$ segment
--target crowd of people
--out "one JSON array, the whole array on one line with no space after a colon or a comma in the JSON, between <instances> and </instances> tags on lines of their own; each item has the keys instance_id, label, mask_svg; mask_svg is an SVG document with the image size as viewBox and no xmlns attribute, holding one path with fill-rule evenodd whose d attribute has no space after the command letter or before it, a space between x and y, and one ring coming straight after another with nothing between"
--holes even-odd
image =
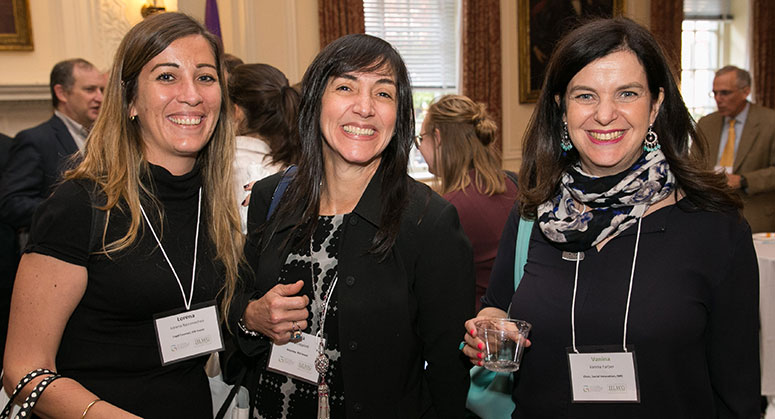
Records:
<instances>
[{"instance_id":1,"label":"crowd of people","mask_svg":"<svg viewBox=\"0 0 775 419\"><path fill-rule=\"evenodd\" d=\"M472 418L466 406L471 366L482 366L484 344L475 323L488 318L523 319L533 324L523 359L509 389L514 418L728 417L757 419L760 414L758 273L751 232L775 231L775 112L749 102L750 74L731 65L718 70L712 87L719 111L693 122L660 46L648 30L627 18L599 19L581 25L561 38L548 61L540 96L524 134L520 172L503 171L496 124L484 105L461 95L443 95L431 103L416 130L409 72L399 53L387 41L365 34L344 35L321 49L296 87L272 65L247 63L223 52L222 43L192 17L172 12L152 15L128 31L107 74L81 58L62 61L50 73L54 115L43 124L0 140L0 218L3 315L9 317L1 382L26 417L211 417L221 408L212 401L205 365L212 354L220 352L225 381L248 388L251 418ZM425 185L406 174L411 147L417 147L435 178ZM610 359L626 378L590 378L591 360ZM530 237L523 265L517 244L520 229Z\"/></svg>"}]
</instances>

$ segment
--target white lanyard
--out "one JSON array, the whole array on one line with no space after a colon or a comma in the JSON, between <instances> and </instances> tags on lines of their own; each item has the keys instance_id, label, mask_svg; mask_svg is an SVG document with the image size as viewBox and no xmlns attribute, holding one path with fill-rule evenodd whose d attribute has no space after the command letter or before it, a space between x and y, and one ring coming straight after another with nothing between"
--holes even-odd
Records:
<instances>
[{"instance_id":1,"label":"white lanyard","mask_svg":"<svg viewBox=\"0 0 775 419\"><path fill-rule=\"evenodd\" d=\"M333 280L329 289L324 297L323 306L320 317L320 322L319 329L316 335L321 338L324 337L324 331L325 321L328 310L329 305L333 291L334 290L338 280L338 273L335 273L335 276Z\"/></svg>"},{"instance_id":2,"label":"white lanyard","mask_svg":"<svg viewBox=\"0 0 775 419\"><path fill-rule=\"evenodd\" d=\"M188 299L187 298L182 284L178 275L153 228L149 219L141 204L140 207L141 211L149 228L157 242L162 253L178 283L183 299L186 310L190 310L193 297L196 273L197 256L199 231L200 227L201 206L202 192L202 187L200 187L199 192L197 218L193 261L192 276L190 292Z\"/></svg>"},{"instance_id":3,"label":"white lanyard","mask_svg":"<svg viewBox=\"0 0 775 419\"><path fill-rule=\"evenodd\" d=\"M638 219L638 226L634 254L632 264L625 315L624 319L623 342L623 351L628 352L626 347L627 329L629 310L631 298L631 294L636 263L640 237L642 217ZM578 281L578 275L580 260L580 251L576 258L576 264L571 312L572 340L573 349L575 353L579 353L579 352L576 346L575 321L575 306Z\"/></svg>"}]
</instances>

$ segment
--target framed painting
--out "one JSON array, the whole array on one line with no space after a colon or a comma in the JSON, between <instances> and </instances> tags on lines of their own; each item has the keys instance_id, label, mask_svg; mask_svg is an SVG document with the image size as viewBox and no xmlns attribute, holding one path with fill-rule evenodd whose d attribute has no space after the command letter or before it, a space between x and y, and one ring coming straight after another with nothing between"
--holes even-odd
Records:
<instances>
[{"instance_id":1,"label":"framed painting","mask_svg":"<svg viewBox=\"0 0 775 419\"><path fill-rule=\"evenodd\" d=\"M621 15L624 9L624 0L518 0L518 43L519 65L519 95L520 103L533 103L537 101L543 80L545 69L554 46L561 37L579 22L596 17L611 17Z\"/></svg>"},{"instance_id":2,"label":"framed painting","mask_svg":"<svg viewBox=\"0 0 775 419\"><path fill-rule=\"evenodd\" d=\"M33 46L32 31L28 0L0 0L0 50L34 50Z\"/></svg>"}]
</instances>

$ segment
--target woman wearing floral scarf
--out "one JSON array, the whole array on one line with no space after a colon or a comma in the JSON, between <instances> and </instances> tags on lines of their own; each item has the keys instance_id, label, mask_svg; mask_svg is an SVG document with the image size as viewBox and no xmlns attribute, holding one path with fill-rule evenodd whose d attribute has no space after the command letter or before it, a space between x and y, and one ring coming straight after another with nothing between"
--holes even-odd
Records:
<instances>
[{"instance_id":1,"label":"woman wearing floral scarf","mask_svg":"<svg viewBox=\"0 0 775 419\"><path fill-rule=\"evenodd\" d=\"M664 56L651 33L631 20L620 18L589 22L570 33L558 44L549 65L542 92L524 140L519 201L506 225L481 313L466 323L464 353L475 365L481 365L483 343L477 335L474 322L483 317L510 317L532 322L530 345L514 378L514 418L539 417L607 418L662 417L759 417L758 274L750 228L740 214L740 201L727 189L723 176L702 170L700 160L706 150L705 141L698 136ZM514 292L515 244L520 217L535 221L530 238L527 260L519 287ZM699 153L689 155L690 140L698 144Z\"/></svg>"}]
</instances>

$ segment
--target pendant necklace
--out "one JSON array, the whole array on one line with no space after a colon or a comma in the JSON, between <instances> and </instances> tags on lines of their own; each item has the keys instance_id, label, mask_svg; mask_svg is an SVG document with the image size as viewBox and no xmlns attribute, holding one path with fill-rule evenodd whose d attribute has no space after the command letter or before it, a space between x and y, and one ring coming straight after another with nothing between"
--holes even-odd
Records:
<instances>
[{"instance_id":1,"label":"pendant necklace","mask_svg":"<svg viewBox=\"0 0 775 419\"><path fill-rule=\"evenodd\" d=\"M322 303L322 307L317 335L319 343L317 351L318 353L314 363L316 370L319 374L318 383L318 408L317 419L330 419L329 394L329 388L326 381L326 374L330 364L330 360L325 354L325 346L324 329L326 316L328 311L329 303L338 280L338 272L336 272L331 284L324 297ZM314 286L314 263L311 263L311 275ZM310 242L310 257L314 262L312 245L312 239ZM319 285L322 287L322 278Z\"/></svg>"}]
</instances>

